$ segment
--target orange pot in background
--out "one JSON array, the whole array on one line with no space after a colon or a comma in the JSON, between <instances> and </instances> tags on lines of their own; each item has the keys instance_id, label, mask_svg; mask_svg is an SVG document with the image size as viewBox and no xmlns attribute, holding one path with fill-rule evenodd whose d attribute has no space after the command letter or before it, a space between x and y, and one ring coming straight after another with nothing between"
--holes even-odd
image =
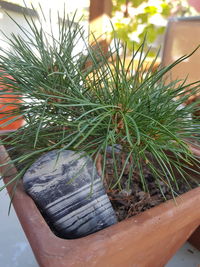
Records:
<instances>
[{"instance_id":1,"label":"orange pot in background","mask_svg":"<svg viewBox=\"0 0 200 267\"><path fill-rule=\"evenodd\" d=\"M10 93L13 91L9 88L4 94L0 95L0 131L12 131L16 130L21 127L24 123L24 121L22 117L14 121L7 125L3 126L3 124L12 120L15 118L17 118L17 116L13 116L9 118L1 119L8 116L7 115L6 113L17 108L18 104L22 101L18 98L20 97L17 95L6 94L6 92L9 93ZM0 91L6 89L6 85L0 84ZM12 79L12 77L8 75L5 75L5 77ZM1 114L4 113L6 114Z\"/></svg>"}]
</instances>

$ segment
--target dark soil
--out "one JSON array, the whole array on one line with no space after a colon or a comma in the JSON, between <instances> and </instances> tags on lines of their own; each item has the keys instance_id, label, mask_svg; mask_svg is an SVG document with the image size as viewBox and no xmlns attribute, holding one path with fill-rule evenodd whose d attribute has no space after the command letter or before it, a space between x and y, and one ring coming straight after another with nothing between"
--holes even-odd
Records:
<instances>
[{"instance_id":1,"label":"dark soil","mask_svg":"<svg viewBox=\"0 0 200 267\"><path fill-rule=\"evenodd\" d=\"M112 204L117 216L119 222L128 218L138 214L159 204L173 198L186 192L198 186L195 181L189 181L190 185L183 181L183 179L178 180L179 190L175 189L176 194L173 194L169 186L162 181L158 181L153 177L151 173L148 169L145 163L143 165L143 172L148 189L148 193L144 191L140 176L139 171L135 170L131 178L130 187L127 186L128 176L128 172L125 172L121 180L122 189L108 189L108 187L107 182L105 186L108 190L106 190ZM106 165L106 181L112 181L114 174L112 157L108 157ZM157 184L158 183L164 194L164 197Z\"/></svg>"}]
</instances>

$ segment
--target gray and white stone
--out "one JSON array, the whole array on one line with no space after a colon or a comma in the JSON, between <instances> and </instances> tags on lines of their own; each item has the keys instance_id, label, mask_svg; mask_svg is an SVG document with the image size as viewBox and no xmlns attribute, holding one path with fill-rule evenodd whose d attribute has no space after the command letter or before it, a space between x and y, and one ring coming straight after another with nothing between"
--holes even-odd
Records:
<instances>
[{"instance_id":1,"label":"gray and white stone","mask_svg":"<svg viewBox=\"0 0 200 267\"><path fill-rule=\"evenodd\" d=\"M104 189L102 181L98 174L95 166L91 158L80 153L79 154L69 150L60 151L54 150L43 155L28 169L23 178L23 181L25 190L32 198L47 218L50 223L62 238L77 238L82 237L100 230L117 222L116 216L109 199Z\"/></svg>"}]
</instances>

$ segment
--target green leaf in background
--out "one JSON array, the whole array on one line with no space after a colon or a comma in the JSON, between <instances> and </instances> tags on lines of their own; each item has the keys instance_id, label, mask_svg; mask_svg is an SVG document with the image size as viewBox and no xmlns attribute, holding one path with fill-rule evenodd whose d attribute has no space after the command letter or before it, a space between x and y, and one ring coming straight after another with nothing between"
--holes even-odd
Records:
<instances>
[{"instance_id":1,"label":"green leaf in background","mask_svg":"<svg viewBox=\"0 0 200 267\"><path fill-rule=\"evenodd\" d=\"M146 13L141 13L143 14L140 14L136 16L135 15L135 20L138 22L140 22L140 24L143 24L148 22L148 17L150 16Z\"/></svg>"},{"instance_id":2,"label":"green leaf in background","mask_svg":"<svg viewBox=\"0 0 200 267\"><path fill-rule=\"evenodd\" d=\"M148 2L148 0L130 0L132 1L128 1L132 3L133 7L138 7L139 6L144 2ZM125 2L125 1L124 0L124 2Z\"/></svg>"},{"instance_id":3,"label":"green leaf in background","mask_svg":"<svg viewBox=\"0 0 200 267\"><path fill-rule=\"evenodd\" d=\"M139 43L147 32L148 35L144 50L147 51L149 47L157 40L158 36L163 34L165 30L167 23L167 19L174 14L177 16L189 16L199 14L195 10L188 5L186 1L174 0L175 1L163 0L158 1L146 0L128 0L130 1L122 0L113 0L113 13L112 22L115 30L119 37L121 41L126 41L129 50L132 46L134 42L137 48ZM124 23L124 19L126 19L126 23ZM156 54L154 52L153 56Z\"/></svg>"},{"instance_id":4,"label":"green leaf in background","mask_svg":"<svg viewBox=\"0 0 200 267\"><path fill-rule=\"evenodd\" d=\"M144 8L145 13L150 14L148 15L153 15L157 13L158 10L157 7L153 6L148 6Z\"/></svg>"},{"instance_id":5,"label":"green leaf in background","mask_svg":"<svg viewBox=\"0 0 200 267\"><path fill-rule=\"evenodd\" d=\"M162 3L161 4L162 10L161 15L165 16L166 17L170 16L171 7L169 6L170 5L164 2Z\"/></svg>"}]
</instances>

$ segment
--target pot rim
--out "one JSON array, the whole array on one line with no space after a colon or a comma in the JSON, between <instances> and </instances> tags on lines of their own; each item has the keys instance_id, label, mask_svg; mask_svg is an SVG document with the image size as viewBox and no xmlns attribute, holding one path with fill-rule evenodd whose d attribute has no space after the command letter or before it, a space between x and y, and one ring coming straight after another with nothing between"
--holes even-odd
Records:
<instances>
[{"instance_id":1,"label":"pot rim","mask_svg":"<svg viewBox=\"0 0 200 267\"><path fill-rule=\"evenodd\" d=\"M176 202L172 199L158 205L152 208L130 218L108 227L100 231L78 239L62 239L56 236L51 230L45 221L32 199L27 195L23 189L22 181L20 181L17 188L13 201L13 205L34 253L38 261L41 266L54 266L55 262L49 265L45 262L52 263L55 256L55 261L61 261L66 260L64 265L61 264L57 266L83 266L83 257L85 262L102 262L102 257L113 257L112 246L116 253L122 256L122 251L128 251L133 246L132 241L136 243L145 238L142 233L149 237L146 241L149 248L153 245L153 238L157 231L163 230L165 237L170 234L174 237L180 226L181 229L186 228L188 224L192 226L187 236L186 240L199 225L200 219L200 214L195 211L199 208L200 198L200 186L183 194L176 198ZM2 162L8 155L4 147L0 145L0 162ZM12 194L12 184L7 187L9 194ZM16 169L13 165L11 176L16 173ZM174 225L174 221L177 222L175 226L169 228L170 225ZM122 244L127 247L122 249ZM89 266L98 266L95 264Z\"/></svg>"}]
</instances>

